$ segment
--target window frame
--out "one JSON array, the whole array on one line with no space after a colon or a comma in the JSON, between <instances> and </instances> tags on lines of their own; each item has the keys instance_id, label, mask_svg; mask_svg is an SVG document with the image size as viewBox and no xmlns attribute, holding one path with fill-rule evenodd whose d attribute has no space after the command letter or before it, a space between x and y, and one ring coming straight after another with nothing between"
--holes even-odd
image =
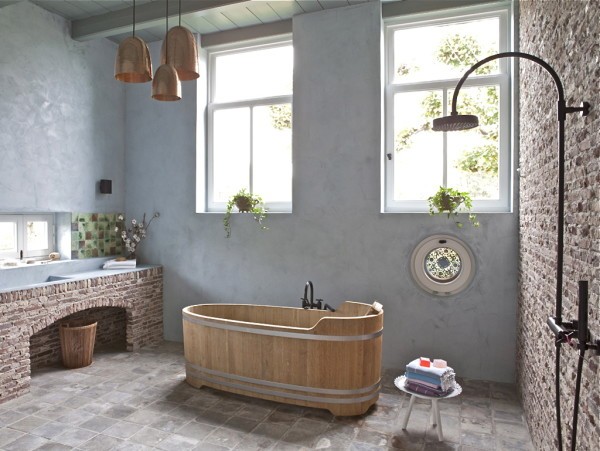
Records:
<instances>
[{"instance_id":1,"label":"window frame","mask_svg":"<svg viewBox=\"0 0 600 451\"><path fill-rule=\"evenodd\" d=\"M208 50L208 91L207 114L207 135L205 181L205 212L225 212L227 202L218 202L213 200L213 182L214 178L213 165L213 142L214 136L213 129L215 111L237 108L250 108L250 128L249 143L250 153L249 176L249 191L252 192L253 178L253 108L267 105L290 104L293 112L293 94L254 98L236 101L215 102L214 99L217 91L215 59L220 56L231 54L236 54L271 48L283 47L292 45L292 39L288 36L283 38L251 43L247 42L227 45ZM288 213L292 211L292 199L288 202L264 202L270 213L277 212Z\"/></svg>"},{"instance_id":2,"label":"window frame","mask_svg":"<svg viewBox=\"0 0 600 451\"><path fill-rule=\"evenodd\" d=\"M20 258L20 252L23 251L23 258L37 258L47 256L54 251L56 246L55 239L55 221L54 214L50 213L39 213L37 214L0 214L0 222L11 222L16 224L16 228L17 248L16 252L0 252L0 259L15 258ZM49 248L38 250L29 250L27 244L27 232L26 228L29 221L44 222L48 222L48 238Z\"/></svg>"},{"instance_id":3,"label":"window frame","mask_svg":"<svg viewBox=\"0 0 600 451\"><path fill-rule=\"evenodd\" d=\"M460 77L437 80L429 80L420 82L394 83L394 32L401 29L456 23L461 21L497 17L499 21L499 52L510 51L511 10L509 5L489 5L485 7L470 7L457 10L407 16L385 20L385 77L384 100L385 115L384 130L384 142L382 160L382 213L416 213L429 212L427 200L393 200L394 184L394 98L395 94L432 90L442 90L443 116L450 114L448 92L455 89ZM510 58L502 58L498 60L499 72L493 75L470 76L464 83L463 88L482 86L499 86L499 155L498 164L499 198L490 200L474 199L472 211L477 213L496 212L510 212L512 204L512 185L511 181L512 165L511 145L513 132L511 112L513 90L511 73L513 64ZM448 168L447 157L447 132L442 132L443 136L442 156L443 160L443 176L442 183L446 185ZM388 154L393 156L388 160Z\"/></svg>"}]
</instances>

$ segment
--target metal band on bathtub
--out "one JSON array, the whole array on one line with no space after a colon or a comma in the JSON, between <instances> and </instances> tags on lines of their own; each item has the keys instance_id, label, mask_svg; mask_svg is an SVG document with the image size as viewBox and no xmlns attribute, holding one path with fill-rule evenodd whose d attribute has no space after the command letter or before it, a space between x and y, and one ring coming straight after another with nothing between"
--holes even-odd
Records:
<instances>
[{"instance_id":1,"label":"metal band on bathtub","mask_svg":"<svg viewBox=\"0 0 600 451\"><path fill-rule=\"evenodd\" d=\"M383 329L370 334L345 336L329 335L318 335L306 333L288 332L247 327L225 324L217 322L209 321L190 316L186 313L183 313L183 320L204 326L232 331L242 332L261 335L307 340L347 342L352 341L364 341L379 337L383 334Z\"/></svg>"},{"instance_id":2,"label":"metal band on bathtub","mask_svg":"<svg viewBox=\"0 0 600 451\"><path fill-rule=\"evenodd\" d=\"M335 399L337 398L326 398L315 396L310 396L297 394L293 394L276 390L265 389L224 381L199 375L194 375L204 381L228 387L256 393L290 399L333 404L351 404L361 402L369 401L375 398L379 395L379 389L375 392L366 396L351 398ZM193 367L191 373L195 373Z\"/></svg>"},{"instance_id":3,"label":"metal band on bathtub","mask_svg":"<svg viewBox=\"0 0 600 451\"><path fill-rule=\"evenodd\" d=\"M191 369L193 373L201 372L216 376L254 384L291 390L332 395L349 395L369 393L380 388L380 380L376 383L368 387L364 387L359 389L346 390L342 389L329 389L312 387L275 382L252 378L223 372L202 367L186 361L186 370Z\"/></svg>"}]
</instances>

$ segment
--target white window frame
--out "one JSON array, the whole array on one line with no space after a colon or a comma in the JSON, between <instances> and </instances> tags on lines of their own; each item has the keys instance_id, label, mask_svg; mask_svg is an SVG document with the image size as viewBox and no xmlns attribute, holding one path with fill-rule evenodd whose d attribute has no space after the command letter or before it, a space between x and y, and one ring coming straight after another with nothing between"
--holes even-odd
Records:
<instances>
[{"instance_id":1,"label":"white window frame","mask_svg":"<svg viewBox=\"0 0 600 451\"><path fill-rule=\"evenodd\" d=\"M0 252L0 259L5 258L20 258L21 250L23 253L23 258L29 258L44 257L55 250L55 227L54 214L0 214L0 222L10 222L16 224L17 244L17 248L16 252ZM40 250L29 250L27 244L27 233L26 229L28 221L44 222L48 222L48 238L49 248Z\"/></svg>"},{"instance_id":2,"label":"white window frame","mask_svg":"<svg viewBox=\"0 0 600 451\"><path fill-rule=\"evenodd\" d=\"M454 90L460 78L408 83L394 83L394 31L401 29L453 23L467 20L499 17L499 52L509 51L510 46L511 14L510 5L495 5L484 7L471 7L449 12L430 13L385 20L385 143L382 159L383 163L382 209L383 213L420 213L429 211L426 200L393 200L394 184L394 95L398 93L433 90L443 90L443 116L449 115L448 106L449 100L447 90ZM499 74L471 76L465 81L463 88L495 85L499 86L499 198L491 200L473 200L473 212L509 212L511 208L511 184L512 162L510 147L512 133L511 106L511 73L512 63L510 58L497 59L499 66ZM447 132L439 132L444 134L442 151L443 165L443 186L447 183ZM392 160L388 159L388 154L392 154ZM458 113L468 114L467 110Z\"/></svg>"},{"instance_id":3,"label":"white window frame","mask_svg":"<svg viewBox=\"0 0 600 451\"><path fill-rule=\"evenodd\" d=\"M266 42L240 45L229 45L209 50L208 57L209 84L208 91L207 124L206 180L205 195L206 212L224 212L226 208L226 202L215 202L213 194L213 182L214 178L213 167L213 123L214 113L220 110L244 107L250 108L250 133L249 140L250 154L249 177L249 191L252 192L253 184L253 129L252 125L253 115L252 109L259 106L289 103L293 107L293 94L288 95L254 98L240 101L218 102L214 101L216 93L216 68L215 59L220 56L228 54L236 54L270 48L292 45L292 40L287 36L285 39L270 40ZM292 212L292 200L288 202L264 202L269 212Z\"/></svg>"}]
</instances>

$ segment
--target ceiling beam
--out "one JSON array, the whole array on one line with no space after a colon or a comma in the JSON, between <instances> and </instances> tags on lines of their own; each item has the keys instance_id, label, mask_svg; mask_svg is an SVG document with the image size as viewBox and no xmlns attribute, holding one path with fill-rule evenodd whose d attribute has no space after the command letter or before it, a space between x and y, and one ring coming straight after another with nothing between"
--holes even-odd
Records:
<instances>
[{"instance_id":1,"label":"ceiling beam","mask_svg":"<svg viewBox=\"0 0 600 451\"><path fill-rule=\"evenodd\" d=\"M72 21L71 32L71 38L81 41L96 38L108 37L127 32L132 30L133 7L127 8L84 19ZM165 20L165 2L152 2L136 6L136 30L140 30L163 24ZM196 15L200 15L233 5L250 3L250 0L198 0L181 2L181 9L182 19ZM178 2L174 1L169 3L169 19L177 19L179 14L178 7Z\"/></svg>"}]
</instances>

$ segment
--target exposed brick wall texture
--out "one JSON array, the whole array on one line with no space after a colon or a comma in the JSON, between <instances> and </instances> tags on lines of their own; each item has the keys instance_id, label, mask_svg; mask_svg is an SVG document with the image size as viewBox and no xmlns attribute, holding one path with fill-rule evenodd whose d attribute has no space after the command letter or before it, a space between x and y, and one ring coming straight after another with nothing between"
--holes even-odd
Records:
<instances>
[{"instance_id":1,"label":"exposed brick wall texture","mask_svg":"<svg viewBox=\"0 0 600 451\"><path fill-rule=\"evenodd\" d=\"M589 327L593 338L600 338L600 169L600 2L596 0L527 0L520 2L520 43L521 51L539 56L554 68L563 82L568 106L578 106L584 99L592 104L592 112L585 119L576 114L569 114L566 121L565 195L565 240L563 302L563 319L576 319L578 302L578 280L589 280ZM546 71L534 63L520 60L520 255L517 366L517 377L527 419L536 449L543 450L557 449L554 401L554 338L546 324L547 316L554 315L555 305L557 226L557 95L554 83ZM578 430L578 450L598 450L600 433L600 384L599 357L588 355L583 372ZM570 449L577 353L574 349L564 345L562 351L561 392L564 449Z\"/></svg>"},{"instance_id":2,"label":"exposed brick wall texture","mask_svg":"<svg viewBox=\"0 0 600 451\"><path fill-rule=\"evenodd\" d=\"M28 392L30 384L30 337L67 316L90 309L113 307L126 309L126 344L129 351L135 350L145 345L160 342L163 338L163 289L162 268L151 268L115 275L109 275L86 280L70 281L33 288L0 293L0 404Z\"/></svg>"},{"instance_id":3,"label":"exposed brick wall texture","mask_svg":"<svg viewBox=\"0 0 600 451\"><path fill-rule=\"evenodd\" d=\"M30 366L32 371L62 362L59 328L62 323L82 321L92 323L97 321L95 344L94 350L107 347L119 347L126 348L126 312L124 308L103 307L85 310L68 316L34 334L30 338Z\"/></svg>"}]
</instances>

